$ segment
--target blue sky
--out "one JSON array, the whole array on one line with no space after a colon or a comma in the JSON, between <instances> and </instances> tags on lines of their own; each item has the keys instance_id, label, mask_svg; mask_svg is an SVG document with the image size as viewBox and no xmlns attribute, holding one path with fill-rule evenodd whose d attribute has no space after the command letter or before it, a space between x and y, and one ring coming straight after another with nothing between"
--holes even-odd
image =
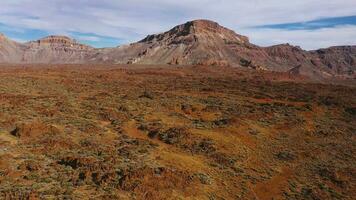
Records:
<instances>
[{"instance_id":1,"label":"blue sky","mask_svg":"<svg viewBox=\"0 0 356 200\"><path fill-rule=\"evenodd\" d=\"M254 28L269 29L277 29L292 30L290 31L297 30L316 30L326 28L334 28L340 26L344 26L348 25L351 26L355 26L356 24L356 16L342 16L344 17L323 18L304 22L286 23L276 24L272 24L257 26Z\"/></svg>"},{"instance_id":2,"label":"blue sky","mask_svg":"<svg viewBox=\"0 0 356 200\"><path fill-rule=\"evenodd\" d=\"M267 46L282 43L289 43L307 49L314 49L337 45L356 45L356 0L299 0L294 2L282 0L184 0L177 1L165 0L26 0L1 0L0 13L0 32L17 41L24 42L31 40L35 40L48 35L66 35L72 37L81 42L97 47L112 47L137 41L149 34L165 31L176 25L195 19L210 19L249 37L252 42L262 46Z\"/></svg>"},{"instance_id":3,"label":"blue sky","mask_svg":"<svg viewBox=\"0 0 356 200\"><path fill-rule=\"evenodd\" d=\"M50 31L38 29L24 28L17 28L10 25L7 25L3 23L0 23L0 32L4 34L8 37L13 39L19 42L25 42L45 37L49 35L55 35L57 34L62 35L66 35L71 37L82 43L84 43L96 47L100 48L105 47L113 47L118 46L127 42L122 39L114 37L107 36L101 35L97 35L94 33L90 33L70 31L65 31L58 33Z\"/></svg>"}]
</instances>

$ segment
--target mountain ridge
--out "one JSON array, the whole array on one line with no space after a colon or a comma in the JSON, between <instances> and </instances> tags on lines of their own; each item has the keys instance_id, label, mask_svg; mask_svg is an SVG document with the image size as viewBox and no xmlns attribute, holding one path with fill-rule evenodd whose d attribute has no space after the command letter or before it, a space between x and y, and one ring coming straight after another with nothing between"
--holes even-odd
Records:
<instances>
[{"instance_id":1,"label":"mountain ridge","mask_svg":"<svg viewBox=\"0 0 356 200\"><path fill-rule=\"evenodd\" d=\"M243 67L261 70L281 71L288 72L296 67L300 70L294 70L294 73L299 72L304 75L319 78L325 78L337 76L342 77L355 78L356 64L356 46L338 46L311 51L307 51L297 46L293 46L289 44L283 44L267 47L263 47L250 43L249 38L235 32L212 21L202 19L188 22L174 27L166 32L150 35L139 41L131 44L112 48L95 48L88 45L78 43L76 40L66 36L57 36L53 35L36 40L23 43L18 43L9 39L4 35L0 33L0 63L44 63L67 64L105 63L114 64L156 64L179 65L207 65L224 66Z\"/></svg>"}]
</instances>

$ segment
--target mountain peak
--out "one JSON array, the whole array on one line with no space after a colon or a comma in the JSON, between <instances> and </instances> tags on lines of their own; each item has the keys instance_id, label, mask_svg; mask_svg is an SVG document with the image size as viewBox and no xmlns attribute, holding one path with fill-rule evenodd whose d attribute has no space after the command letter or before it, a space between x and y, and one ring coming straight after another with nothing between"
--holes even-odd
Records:
<instances>
[{"instance_id":1,"label":"mountain peak","mask_svg":"<svg viewBox=\"0 0 356 200\"><path fill-rule=\"evenodd\" d=\"M53 35L49 36L42 38L36 41L39 43L56 43L67 44L71 44L78 43L75 40L71 38L66 36L56 35Z\"/></svg>"},{"instance_id":2,"label":"mountain peak","mask_svg":"<svg viewBox=\"0 0 356 200\"><path fill-rule=\"evenodd\" d=\"M221 26L216 22L204 19L198 19L200 20L196 20L190 21L184 24L184 26L193 27L194 27L195 30L218 30L223 27Z\"/></svg>"},{"instance_id":3,"label":"mountain peak","mask_svg":"<svg viewBox=\"0 0 356 200\"><path fill-rule=\"evenodd\" d=\"M11 42L11 44L18 43L14 41L7 37L5 34L1 33L0 34L0 42L5 43L6 43L10 44Z\"/></svg>"},{"instance_id":4,"label":"mountain peak","mask_svg":"<svg viewBox=\"0 0 356 200\"><path fill-rule=\"evenodd\" d=\"M170 30L166 32L158 34L149 35L144 39L139 42L150 42L166 40L168 39L173 40L179 39L180 41L184 37L189 38L188 41L190 41L194 38L204 37L204 39L219 38L228 42L239 43L244 44L249 43L249 39L245 36L240 35L231 30L220 25L216 22L204 19L189 21L183 24L176 26Z\"/></svg>"},{"instance_id":5,"label":"mountain peak","mask_svg":"<svg viewBox=\"0 0 356 200\"><path fill-rule=\"evenodd\" d=\"M4 40L8 38L2 33L0 33L0 40Z\"/></svg>"},{"instance_id":6,"label":"mountain peak","mask_svg":"<svg viewBox=\"0 0 356 200\"><path fill-rule=\"evenodd\" d=\"M48 46L59 47L74 48L82 50L88 49L93 49L93 47L86 45L78 43L76 40L71 38L67 36L57 35L52 35L40 39L36 41L32 41L27 44L38 46Z\"/></svg>"},{"instance_id":7,"label":"mountain peak","mask_svg":"<svg viewBox=\"0 0 356 200\"><path fill-rule=\"evenodd\" d=\"M216 22L209 20L203 19L199 19L197 20L189 21L183 24L179 25L175 27L169 31L167 32L182 32L187 34L192 33L190 34L204 33L202 32L219 33L224 33L229 32L229 34L236 34L235 32L220 25Z\"/></svg>"}]
</instances>

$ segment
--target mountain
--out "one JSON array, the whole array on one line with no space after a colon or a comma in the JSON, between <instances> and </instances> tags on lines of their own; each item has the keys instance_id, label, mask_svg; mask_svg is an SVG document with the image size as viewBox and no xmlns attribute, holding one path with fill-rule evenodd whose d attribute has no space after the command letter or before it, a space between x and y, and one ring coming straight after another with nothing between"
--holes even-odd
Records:
<instances>
[{"instance_id":1,"label":"mountain","mask_svg":"<svg viewBox=\"0 0 356 200\"><path fill-rule=\"evenodd\" d=\"M263 70L279 71L305 75L316 78L326 78L338 76L343 77L355 77L356 65L356 46L347 46L333 47L312 51L308 51L304 50L299 47L286 44L277 45L269 47L260 47L251 43L248 37L240 35L229 29L219 25L218 23L207 20L194 20L177 26L166 32L158 34L150 35L138 42L114 48L107 48L97 49L86 45L80 44L71 38L63 36L50 36L39 40L21 44L10 40L3 35L0 36L0 63L61 63L65 64L72 63L97 63L120 64L157 64L180 65L207 65L241 67Z\"/></svg>"},{"instance_id":2,"label":"mountain","mask_svg":"<svg viewBox=\"0 0 356 200\"><path fill-rule=\"evenodd\" d=\"M28 63L82 63L86 61L94 52L96 50L92 47L78 43L74 40L68 37L64 36L49 36L38 40L29 42L24 44L26 48L24 50L21 62Z\"/></svg>"},{"instance_id":3,"label":"mountain","mask_svg":"<svg viewBox=\"0 0 356 200\"><path fill-rule=\"evenodd\" d=\"M268 63L268 55L263 49L250 43L248 37L237 34L233 31L221 26L214 22L206 20L195 20L175 27L169 31L159 34L146 36L146 38L136 43L108 50L102 56L107 58L101 60L110 60L116 63L160 64L183 65L195 65L240 66L241 63L246 65L252 58L257 58L255 65L263 65Z\"/></svg>"},{"instance_id":4,"label":"mountain","mask_svg":"<svg viewBox=\"0 0 356 200\"><path fill-rule=\"evenodd\" d=\"M296 67L300 73L305 75L312 76L328 77L335 76L354 76L356 69L356 46L344 46L332 47L318 50L314 51L305 51L299 47L295 47L288 44L284 44L265 48L271 58L282 66L296 66L289 70L295 70Z\"/></svg>"},{"instance_id":5,"label":"mountain","mask_svg":"<svg viewBox=\"0 0 356 200\"><path fill-rule=\"evenodd\" d=\"M134 57L127 56L127 61L132 63L153 64L159 63L162 64L173 64L177 65L181 64L186 65L196 64L207 65L227 65L230 63L235 63L239 61L234 52L233 48L226 48L226 45L231 45L241 46L250 45L247 37L235 34L233 31L220 26L216 23L204 20L198 20L174 27L174 28L162 34L150 35L140 41L129 46L125 46L121 48L114 49L115 54L120 54L129 50L134 50L135 52Z\"/></svg>"},{"instance_id":6,"label":"mountain","mask_svg":"<svg viewBox=\"0 0 356 200\"><path fill-rule=\"evenodd\" d=\"M64 36L50 36L40 39L36 41L32 41L25 43L21 44L11 40L7 38L2 34L0 36L0 62L3 63L70 63L84 63L97 51L92 47L77 43L76 41L68 37Z\"/></svg>"},{"instance_id":7,"label":"mountain","mask_svg":"<svg viewBox=\"0 0 356 200\"><path fill-rule=\"evenodd\" d=\"M9 39L4 35L0 33L0 62L5 63L14 63L20 61L24 46L21 44L16 42Z\"/></svg>"},{"instance_id":8,"label":"mountain","mask_svg":"<svg viewBox=\"0 0 356 200\"><path fill-rule=\"evenodd\" d=\"M337 47L331 47L326 49L322 49L315 51L310 52L321 62L321 65L325 65L326 66L335 74L353 74L356 70L356 46L341 46Z\"/></svg>"}]
</instances>

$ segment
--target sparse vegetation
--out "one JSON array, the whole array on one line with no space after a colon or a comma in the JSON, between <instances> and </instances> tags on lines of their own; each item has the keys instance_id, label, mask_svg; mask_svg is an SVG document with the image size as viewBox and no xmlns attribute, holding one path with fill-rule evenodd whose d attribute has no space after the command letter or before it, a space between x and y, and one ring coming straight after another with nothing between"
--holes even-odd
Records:
<instances>
[{"instance_id":1,"label":"sparse vegetation","mask_svg":"<svg viewBox=\"0 0 356 200\"><path fill-rule=\"evenodd\" d=\"M55 68L37 67L0 69L0 199L257 199L352 199L356 196L354 171L356 167L355 126L356 89L352 87L300 82L282 73L260 72L228 68L198 67L175 68L110 67L67 66Z\"/></svg>"}]
</instances>

